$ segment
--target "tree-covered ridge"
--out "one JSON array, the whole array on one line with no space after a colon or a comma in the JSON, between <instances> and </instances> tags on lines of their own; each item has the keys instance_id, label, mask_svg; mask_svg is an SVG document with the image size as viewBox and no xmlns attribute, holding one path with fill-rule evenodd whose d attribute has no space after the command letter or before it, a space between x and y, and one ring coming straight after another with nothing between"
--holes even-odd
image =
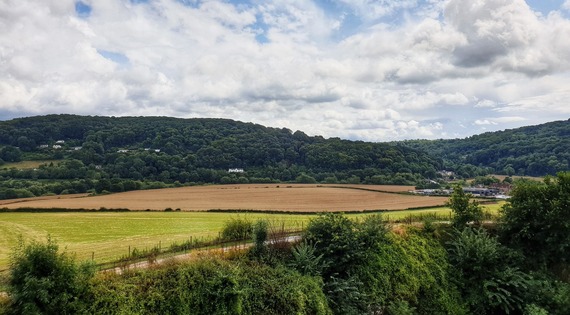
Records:
<instances>
[{"instance_id":1,"label":"tree-covered ridge","mask_svg":"<svg viewBox=\"0 0 570 315\"><path fill-rule=\"evenodd\" d=\"M440 162L417 150L384 143L372 143L308 136L302 132L268 127L225 119L185 119L162 117L99 117L68 115L49 115L15 119L0 123L0 146L5 146L2 150L16 147L29 157L76 159L82 163L73 168L97 166L110 177L127 178L137 180L147 179L163 181L198 182L224 182L221 177L226 177L225 182L243 180L254 181L258 179L284 181L292 181L304 173L321 182L327 178L332 182L347 180L358 182L389 183L415 183L423 177L431 177L442 167ZM246 172L242 177L227 172L228 168L243 168ZM62 148L54 149L59 141ZM38 173L41 179L45 168ZM17 173L9 177L18 177Z\"/></svg>"},{"instance_id":2,"label":"tree-covered ridge","mask_svg":"<svg viewBox=\"0 0 570 315\"><path fill-rule=\"evenodd\" d=\"M510 175L542 176L548 174L553 175L560 171L565 171L569 169L570 161L570 120L565 120L495 132L489 132L462 139L440 140L415 140L403 141L398 144L427 152L432 156L443 159L445 168L465 173L473 172L473 167L464 167L468 165L485 168L492 172ZM476 174L466 174L471 176Z\"/></svg>"}]
</instances>

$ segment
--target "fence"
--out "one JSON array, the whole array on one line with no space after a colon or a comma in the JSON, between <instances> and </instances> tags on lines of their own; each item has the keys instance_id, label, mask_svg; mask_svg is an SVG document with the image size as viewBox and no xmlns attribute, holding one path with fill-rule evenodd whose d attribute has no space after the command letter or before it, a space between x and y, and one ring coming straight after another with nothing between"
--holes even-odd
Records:
<instances>
[{"instance_id":1,"label":"fence","mask_svg":"<svg viewBox=\"0 0 570 315\"><path fill-rule=\"evenodd\" d=\"M83 252L81 255L76 255L78 259L83 261L88 260L96 262L100 269L118 268L139 261L146 261L151 263L159 259L187 254L195 250L202 250L206 252L219 252L219 250L226 252L232 249L238 250L246 248L251 242L251 238L235 240L226 240L222 238L221 233L198 237L189 236L187 240L181 241L171 241L167 242L159 241L153 245L149 246L138 246L134 244L104 249L95 250L88 253ZM281 242L291 242L292 239L285 239L289 236L294 235L300 235L304 229L304 223L299 221L299 224L289 225L287 226L283 223L278 225L274 224L270 224L268 228L268 242L272 243L274 246Z\"/></svg>"},{"instance_id":2,"label":"fence","mask_svg":"<svg viewBox=\"0 0 570 315\"><path fill-rule=\"evenodd\" d=\"M194 236L189 236L187 240L181 241L160 241L151 246L137 246L136 244L126 245L119 249L115 248L103 249L91 252L89 256L83 255L77 257L81 260L91 260L97 262L101 269L115 268L127 265L137 261L147 261L152 263L159 258L163 258L187 254L191 251L199 249L205 251L220 251L225 252L233 249L238 250L246 248L251 242L251 238L235 240L225 240L221 237L221 233L198 237ZM294 224L274 223L269 224L268 232L268 241L277 247L280 244L293 242L298 239L292 238L287 238L293 235L301 235L305 229L305 223L301 221ZM453 215L451 212L447 214L427 213L410 214L404 217L399 216L392 218L387 214L383 216L383 221L389 224L410 224L426 222L442 222L446 223L451 222ZM489 212L484 212L484 220L494 220L496 216Z\"/></svg>"}]
</instances>

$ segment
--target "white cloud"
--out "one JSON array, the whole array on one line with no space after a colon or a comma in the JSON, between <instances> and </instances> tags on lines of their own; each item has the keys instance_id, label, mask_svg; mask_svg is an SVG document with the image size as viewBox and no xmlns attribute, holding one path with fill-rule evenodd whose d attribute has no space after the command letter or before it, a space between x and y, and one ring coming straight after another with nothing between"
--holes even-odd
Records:
<instances>
[{"instance_id":1,"label":"white cloud","mask_svg":"<svg viewBox=\"0 0 570 315\"><path fill-rule=\"evenodd\" d=\"M560 11L544 16L537 15L522 1L491 0L485 1L451 0L409 1L335 1L338 5L351 11L330 12L313 1L290 1L280 0L234 4L228 1L195 1L191 7L175 0L157 0L144 3L111 0L83 1L92 7L91 15L83 18L76 16L74 0L4 0L0 5L0 117L63 112L108 115L171 115L181 117L224 117L301 130L311 134L375 140L466 135L474 131L470 128L450 129L473 124L497 129L515 124L544 122L570 114L566 101L570 95L570 22ZM348 22L355 23L352 33L342 33ZM402 15L397 24L388 24L389 19ZM348 13L355 15L354 22L345 20Z\"/></svg>"}]
</instances>

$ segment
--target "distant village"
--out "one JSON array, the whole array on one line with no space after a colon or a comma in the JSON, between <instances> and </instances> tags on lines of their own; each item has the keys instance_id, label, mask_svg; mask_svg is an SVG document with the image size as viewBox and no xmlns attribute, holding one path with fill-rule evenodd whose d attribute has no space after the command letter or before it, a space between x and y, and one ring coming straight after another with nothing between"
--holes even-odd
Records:
<instances>
[{"instance_id":1,"label":"distant village","mask_svg":"<svg viewBox=\"0 0 570 315\"><path fill-rule=\"evenodd\" d=\"M512 184L504 181L502 182L499 181L485 185L478 184L473 187L463 187L463 191L476 197L500 199L508 199ZM452 194L453 190L452 188L445 188L443 189L417 189L409 192L419 195L436 196L448 196ZM440 171L439 173L446 182L453 183L453 179L455 178L455 174L450 171ZM429 183L438 184L434 180Z\"/></svg>"}]
</instances>

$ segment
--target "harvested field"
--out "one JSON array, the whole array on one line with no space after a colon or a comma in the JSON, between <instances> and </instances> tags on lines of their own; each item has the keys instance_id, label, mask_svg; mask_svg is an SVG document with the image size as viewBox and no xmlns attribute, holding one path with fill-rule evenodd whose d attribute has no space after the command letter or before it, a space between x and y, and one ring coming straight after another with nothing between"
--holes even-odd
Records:
<instances>
[{"instance_id":1,"label":"harvested field","mask_svg":"<svg viewBox=\"0 0 570 315\"><path fill-rule=\"evenodd\" d=\"M243 185L223 185L187 187L127 192L108 195L73 198L78 196L68 196L57 199L51 199L39 200L34 198L13 200L0 206L8 208L44 208L99 209L103 207L109 209L151 210L178 209L185 211L201 211L217 209L224 210L257 210L301 212L315 212L328 211L343 212L373 210L396 210L443 205L447 199L446 197L435 197L407 195L386 192L399 192L411 190L412 186L348 185L313 185L291 184L247 184Z\"/></svg>"}]
</instances>

